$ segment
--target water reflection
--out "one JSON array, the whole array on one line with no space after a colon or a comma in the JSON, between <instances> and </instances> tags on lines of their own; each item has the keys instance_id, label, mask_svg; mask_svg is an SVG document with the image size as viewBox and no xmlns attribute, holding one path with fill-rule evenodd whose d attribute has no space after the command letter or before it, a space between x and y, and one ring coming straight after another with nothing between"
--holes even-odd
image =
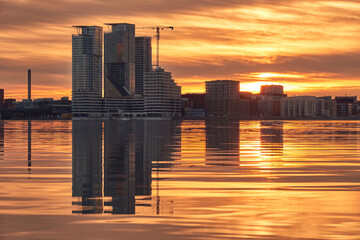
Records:
<instances>
[{"instance_id":1,"label":"water reflection","mask_svg":"<svg viewBox=\"0 0 360 240\"><path fill-rule=\"evenodd\" d=\"M359 159L360 121L247 121L243 122L189 121L178 122L162 121L105 122L89 121L32 121L30 125L27 121L6 121L4 126L0 123L0 155L4 152L1 138L6 137L4 159L0 161L0 213L3 218L0 229L0 239L73 239L77 238L102 239L114 239L120 236L126 239L140 239L145 237L156 239L295 239L343 239L359 239L360 221L360 163ZM31 178L29 178L27 162L31 161Z\"/></svg>"},{"instance_id":2,"label":"water reflection","mask_svg":"<svg viewBox=\"0 0 360 240\"><path fill-rule=\"evenodd\" d=\"M4 140L5 134L5 123L4 121L0 121L0 160L4 160L4 150L5 144Z\"/></svg>"},{"instance_id":3,"label":"water reflection","mask_svg":"<svg viewBox=\"0 0 360 240\"><path fill-rule=\"evenodd\" d=\"M31 173L31 152L32 152L31 148L32 144L31 145L32 129L31 127L32 127L31 123L32 125L31 121L28 121L28 172Z\"/></svg>"},{"instance_id":4,"label":"water reflection","mask_svg":"<svg viewBox=\"0 0 360 240\"><path fill-rule=\"evenodd\" d=\"M235 121L223 120L216 119L214 120L206 120L206 165L231 166L239 166L239 122Z\"/></svg>"},{"instance_id":5,"label":"water reflection","mask_svg":"<svg viewBox=\"0 0 360 240\"><path fill-rule=\"evenodd\" d=\"M104 211L108 213L119 214L135 214L135 136L132 122L128 121L108 121L104 123L104 193L106 197L110 197L110 201L105 203L107 206L111 206L111 210Z\"/></svg>"},{"instance_id":6,"label":"water reflection","mask_svg":"<svg viewBox=\"0 0 360 240\"><path fill-rule=\"evenodd\" d=\"M80 208L72 213L100 213L123 214L135 214L135 206L151 207L157 215L161 213L161 206L159 183L162 179L158 176L160 171L170 171L174 165L174 153L180 150L180 133L179 122L167 121L104 121L73 121L73 196L79 199L72 204ZM156 195L152 197L152 181L155 181ZM102 141L104 153L102 158ZM142 197L136 200L136 196ZM154 169L155 174L151 175Z\"/></svg>"},{"instance_id":7,"label":"water reflection","mask_svg":"<svg viewBox=\"0 0 360 240\"><path fill-rule=\"evenodd\" d=\"M270 161L280 161L283 154L283 146L284 142L283 137L283 130L284 132L283 122L278 122L266 121L264 122L260 122L260 134L261 148L261 152L262 156L266 158Z\"/></svg>"},{"instance_id":8,"label":"water reflection","mask_svg":"<svg viewBox=\"0 0 360 240\"><path fill-rule=\"evenodd\" d=\"M77 201L73 201L73 205L78 206L78 208L72 212L85 214L94 213L103 213L103 173L102 150L102 121L73 121L72 136L72 142L73 146L72 153L72 173L73 177L72 193L73 197L78 197Z\"/></svg>"}]
</instances>

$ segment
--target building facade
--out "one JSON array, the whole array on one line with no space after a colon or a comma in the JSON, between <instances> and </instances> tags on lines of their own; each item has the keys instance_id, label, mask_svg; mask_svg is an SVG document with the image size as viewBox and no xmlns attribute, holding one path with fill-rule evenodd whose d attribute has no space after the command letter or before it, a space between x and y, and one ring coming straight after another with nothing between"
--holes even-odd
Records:
<instances>
[{"instance_id":1,"label":"building facade","mask_svg":"<svg viewBox=\"0 0 360 240\"><path fill-rule=\"evenodd\" d=\"M238 118L240 115L239 99L240 101L239 92L239 85L240 87L239 81L229 80L217 80L215 81L206 81L206 87L205 108L207 115L215 117Z\"/></svg>"},{"instance_id":2,"label":"building facade","mask_svg":"<svg viewBox=\"0 0 360 240\"><path fill-rule=\"evenodd\" d=\"M75 26L77 33L72 36L72 112L75 117L92 117L101 115L101 108L102 90L102 50L103 28L96 26Z\"/></svg>"},{"instance_id":3,"label":"building facade","mask_svg":"<svg viewBox=\"0 0 360 240\"><path fill-rule=\"evenodd\" d=\"M132 95L135 91L135 25L124 23L114 24L106 24L111 26L111 31L104 34L104 93L106 98L123 98Z\"/></svg>"},{"instance_id":4,"label":"building facade","mask_svg":"<svg viewBox=\"0 0 360 240\"><path fill-rule=\"evenodd\" d=\"M170 73L161 68L157 68L151 72L145 72L144 79L144 96L145 104L144 109L146 113L147 117L181 117L181 87L176 84Z\"/></svg>"},{"instance_id":5,"label":"building facade","mask_svg":"<svg viewBox=\"0 0 360 240\"><path fill-rule=\"evenodd\" d=\"M151 72L152 70L152 50L151 37L136 37L135 40L135 93L143 96L144 92L144 76L145 72Z\"/></svg>"},{"instance_id":6,"label":"building facade","mask_svg":"<svg viewBox=\"0 0 360 240\"><path fill-rule=\"evenodd\" d=\"M316 116L317 110L317 101L315 96L298 96L294 97L291 97L283 98L279 101L281 101L281 116L284 117L312 117Z\"/></svg>"},{"instance_id":7,"label":"building facade","mask_svg":"<svg viewBox=\"0 0 360 240\"><path fill-rule=\"evenodd\" d=\"M284 89L282 85L262 85L261 88L260 95L275 96L285 97L286 95L284 93Z\"/></svg>"}]
</instances>

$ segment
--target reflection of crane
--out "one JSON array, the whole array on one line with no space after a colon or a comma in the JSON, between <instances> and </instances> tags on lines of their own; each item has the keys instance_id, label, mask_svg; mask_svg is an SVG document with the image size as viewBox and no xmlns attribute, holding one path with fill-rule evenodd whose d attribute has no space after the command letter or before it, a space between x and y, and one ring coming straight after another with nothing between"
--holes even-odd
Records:
<instances>
[{"instance_id":1,"label":"reflection of crane","mask_svg":"<svg viewBox=\"0 0 360 240\"><path fill-rule=\"evenodd\" d=\"M159 48L160 34L160 30L170 29L172 30L175 28L172 26L165 27L161 26L156 26L152 27L144 27L141 29L151 29L156 30L157 49L157 61L155 66L158 68L160 67L159 62Z\"/></svg>"}]
</instances>

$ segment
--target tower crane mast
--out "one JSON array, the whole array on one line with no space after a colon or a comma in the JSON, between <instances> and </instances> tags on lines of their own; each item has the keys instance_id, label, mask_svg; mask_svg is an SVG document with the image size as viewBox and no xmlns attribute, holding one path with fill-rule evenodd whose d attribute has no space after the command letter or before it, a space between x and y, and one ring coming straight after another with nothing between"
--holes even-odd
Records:
<instances>
[{"instance_id":1,"label":"tower crane mast","mask_svg":"<svg viewBox=\"0 0 360 240\"><path fill-rule=\"evenodd\" d=\"M159 59L160 51L159 53L160 43L160 30L164 30L169 29L173 30L175 28L172 26L154 26L150 27L144 27L141 29L151 29L156 30L156 37L155 35L157 42L157 50L156 65L154 65L158 68L160 67L159 63Z\"/></svg>"}]
</instances>

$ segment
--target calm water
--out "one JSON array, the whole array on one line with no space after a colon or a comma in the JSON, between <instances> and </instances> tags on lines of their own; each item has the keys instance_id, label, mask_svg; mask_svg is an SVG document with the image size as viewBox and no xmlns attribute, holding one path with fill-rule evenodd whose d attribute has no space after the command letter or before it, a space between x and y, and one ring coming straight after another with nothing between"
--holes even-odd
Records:
<instances>
[{"instance_id":1,"label":"calm water","mask_svg":"<svg viewBox=\"0 0 360 240\"><path fill-rule=\"evenodd\" d=\"M202 121L46 121L0 121L0 239L223 239L360 239L360 122L332 121L266 121L262 122Z\"/></svg>"}]
</instances>

